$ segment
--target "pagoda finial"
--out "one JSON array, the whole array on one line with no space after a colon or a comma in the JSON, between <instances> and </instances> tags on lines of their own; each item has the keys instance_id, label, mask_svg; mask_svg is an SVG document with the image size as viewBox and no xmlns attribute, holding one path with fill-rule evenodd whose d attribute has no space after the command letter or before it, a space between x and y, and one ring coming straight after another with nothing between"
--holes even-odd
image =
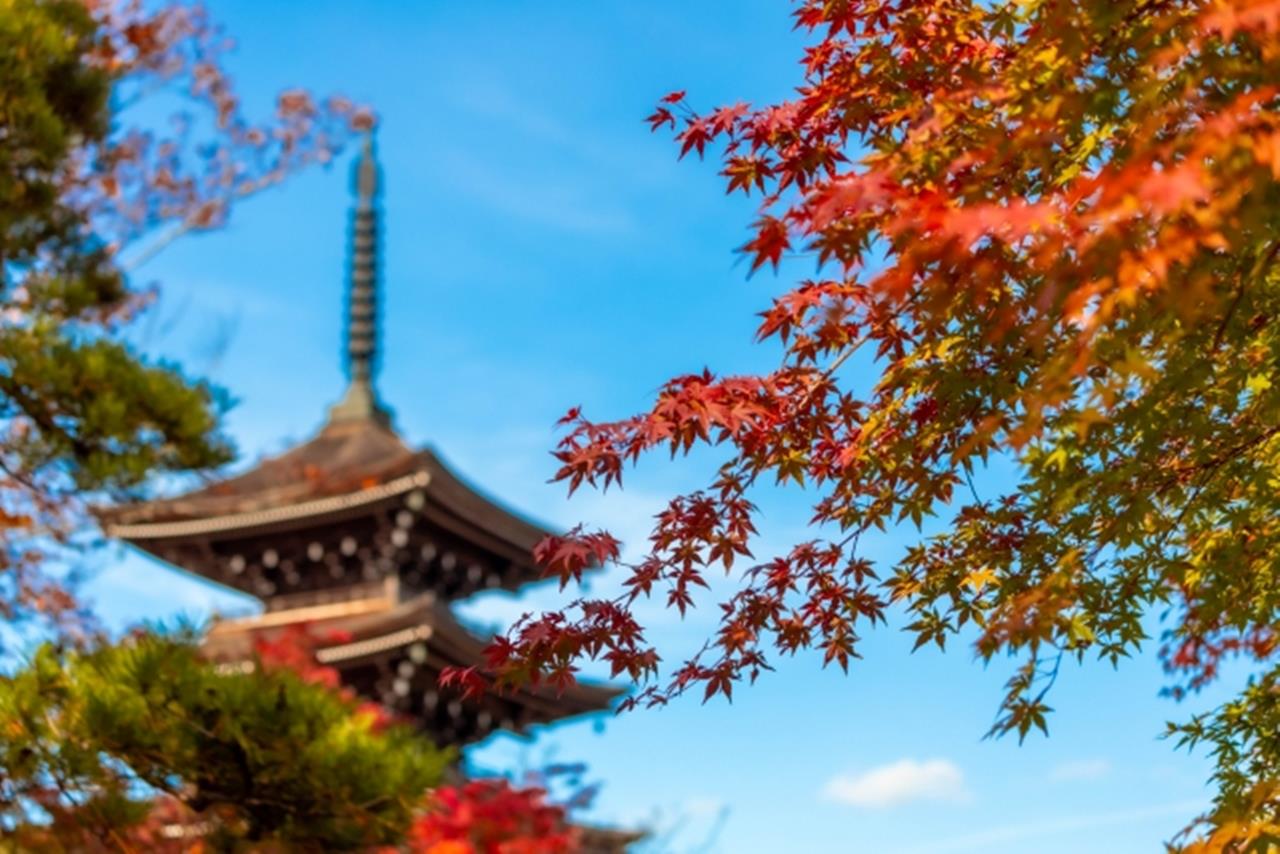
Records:
<instances>
[{"instance_id":1,"label":"pagoda finial","mask_svg":"<svg viewBox=\"0 0 1280 854\"><path fill-rule=\"evenodd\" d=\"M360 155L353 168L353 179L356 201L352 216L346 325L346 368L349 384L343 399L330 410L331 422L372 419L385 424L389 422L388 414L379 402L374 383L378 353L378 202L380 177L375 155L373 130L366 133Z\"/></svg>"}]
</instances>

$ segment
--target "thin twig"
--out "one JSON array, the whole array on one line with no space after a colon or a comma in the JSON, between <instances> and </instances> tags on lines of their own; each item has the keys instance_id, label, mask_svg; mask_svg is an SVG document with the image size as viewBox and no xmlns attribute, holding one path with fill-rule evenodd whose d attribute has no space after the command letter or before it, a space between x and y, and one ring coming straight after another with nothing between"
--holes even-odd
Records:
<instances>
[{"instance_id":1,"label":"thin twig","mask_svg":"<svg viewBox=\"0 0 1280 854\"><path fill-rule=\"evenodd\" d=\"M1265 254L1261 256L1247 275L1241 279L1232 300L1215 333L1210 351L1210 355L1216 355L1224 340L1228 326L1244 296L1247 286L1251 284L1264 273L1280 252L1280 239L1272 243L1270 248Z\"/></svg>"}]
</instances>

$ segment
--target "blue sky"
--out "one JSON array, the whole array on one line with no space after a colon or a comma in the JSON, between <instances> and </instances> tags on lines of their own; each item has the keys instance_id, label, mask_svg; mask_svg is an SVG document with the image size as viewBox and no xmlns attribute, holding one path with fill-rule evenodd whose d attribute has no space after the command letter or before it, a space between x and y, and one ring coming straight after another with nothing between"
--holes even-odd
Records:
<instances>
[{"instance_id":1,"label":"blue sky","mask_svg":"<svg viewBox=\"0 0 1280 854\"><path fill-rule=\"evenodd\" d=\"M378 147L385 172L383 393L409 441L431 444L464 476L511 506L553 525L598 522L635 544L666 496L700 485L711 456L676 465L650 460L617 493L574 496L549 483L552 422L572 404L603 418L638 412L665 377L705 367L728 373L768 369L777 350L751 343L756 313L804 267L750 277L732 249L744 241L751 205L725 196L713 163L677 162L673 145L641 122L659 95L684 87L697 105L778 99L796 82L800 44L783 1L621 3L275 2L211 0L211 10L239 42L230 67L250 106L266 108L274 91L297 84L370 102L383 118ZM529 744L501 737L470 756L476 766L513 771L552 759L587 762L604 787L591 819L657 828L650 852L1152 852L1206 801L1207 764L1157 739L1166 718L1190 712L1156 696L1163 680L1153 654L1113 671L1103 665L1065 668L1052 696L1051 737L983 742L1012 663L980 666L965 647L909 655L909 639L892 630L875 633L847 677L801 655L726 703L682 701L667 709L554 727ZM344 160L239 207L226 230L177 243L138 273L163 286L163 302L133 332L140 345L222 385L239 401L226 422L247 463L309 436L342 389L339 338L349 183ZM113 626L148 617L244 610L251 603L113 547L89 591ZM657 606L645 610L668 661L699 645L715 610L710 602L683 624ZM763 552L802 531L807 496L793 490L764 497ZM525 609L561 601L552 584L516 600L500 595L464 606L466 617L498 624ZM867 545L889 557L913 535L904 530Z\"/></svg>"}]
</instances>

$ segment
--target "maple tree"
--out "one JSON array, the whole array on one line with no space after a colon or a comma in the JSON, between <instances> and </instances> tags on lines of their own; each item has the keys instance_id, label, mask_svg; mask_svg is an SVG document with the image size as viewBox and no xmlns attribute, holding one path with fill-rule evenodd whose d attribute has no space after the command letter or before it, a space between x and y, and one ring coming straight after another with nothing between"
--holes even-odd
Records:
<instances>
[{"instance_id":1,"label":"maple tree","mask_svg":"<svg viewBox=\"0 0 1280 854\"><path fill-rule=\"evenodd\" d=\"M156 289L134 285L130 273L180 234L219 226L235 202L276 183L303 166L328 161L343 142L373 123L368 111L340 98L318 102L301 89L280 93L274 115L262 122L249 121L221 64L229 43L198 5L142 3L138 0L0 0L0 111L5 117L0 142L0 268L3 278L0 343L0 614L11 626L34 619L67 631L84 625L88 613L76 602L66 576L50 571L50 545L74 543L86 528L84 500L96 493L132 489L153 473L206 469L229 460L231 445L216 429L226 398L206 384L186 377L176 367L143 358L121 338L128 323L154 299ZM137 107L154 98L171 98L182 107L167 127L142 121Z\"/></svg>"},{"instance_id":2,"label":"maple tree","mask_svg":"<svg viewBox=\"0 0 1280 854\"><path fill-rule=\"evenodd\" d=\"M782 346L780 367L760 376L686 375L665 383L649 411L617 421L594 421L571 409L555 457L567 488L620 486L624 468L649 452L720 448L723 462L706 489L674 498L658 516L644 556L626 564L609 533L584 529L543 542L538 558L567 584L593 564L623 564L626 592L524 619L488 648L488 670L449 674L466 685L571 681L581 659L601 659L642 686L626 705L660 705L689 690L725 695L770 667L771 656L813 647L844 669L867 629L901 614L918 647L970 632L984 661L1004 652L1021 658L992 733L1045 730L1049 690L1063 658L1120 661L1143 646L1149 614L1168 611L1159 648L1178 697L1210 682L1228 655L1253 660L1259 676L1238 700L1170 730L1177 739L1211 743L1218 791L1214 809L1180 841L1190 850L1234 850L1275 836L1280 822L1280 749L1275 740L1280 540L1280 268L1280 3L1270 0L1019 0L797 0L794 21L810 37L794 97L772 105L695 110L682 91L664 98L648 121L673 130L682 155L719 153L728 190L757 197L760 211L743 248L754 271L803 252L817 259L818 273L783 290L763 312L758 337ZM658 595L684 613L713 572L731 573L735 587L703 652L667 671L631 610L637 598ZM790 481L812 494L812 538L777 556L753 556L756 490ZM930 519L930 527L898 559L878 566L857 550L862 533ZM989 472L994 461L1016 472L1006 479Z\"/></svg>"}]
</instances>

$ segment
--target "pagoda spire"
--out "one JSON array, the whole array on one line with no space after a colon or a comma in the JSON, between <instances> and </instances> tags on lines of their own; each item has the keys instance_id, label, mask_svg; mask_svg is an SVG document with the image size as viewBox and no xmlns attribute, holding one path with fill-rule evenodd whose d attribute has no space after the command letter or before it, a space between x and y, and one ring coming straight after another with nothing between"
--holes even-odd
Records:
<instances>
[{"instance_id":1,"label":"pagoda spire","mask_svg":"<svg viewBox=\"0 0 1280 854\"><path fill-rule=\"evenodd\" d=\"M345 336L346 352L345 366L349 382L343 399L330 410L330 422L373 420L388 426L390 419L377 394L374 380L378 364L378 248L380 173L375 154L373 130L366 133L360 156L353 167L353 179L356 201L352 212Z\"/></svg>"}]
</instances>

